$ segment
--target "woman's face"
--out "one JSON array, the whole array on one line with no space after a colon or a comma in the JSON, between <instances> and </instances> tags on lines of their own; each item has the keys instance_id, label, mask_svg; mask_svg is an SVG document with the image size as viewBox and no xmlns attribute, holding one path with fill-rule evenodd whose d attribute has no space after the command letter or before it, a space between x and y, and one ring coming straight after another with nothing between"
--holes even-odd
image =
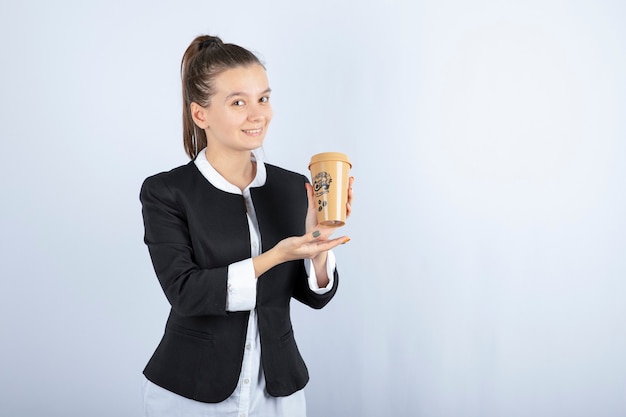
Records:
<instances>
[{"instance_id":1,"label":"woman's face","mask_svg":"<svg viewBox=\"0 0 626 417\"><path fill-rule=\"evenodd\" d=\"M260 65L250 65L250 66L228 69L214 79L215 93L212 97L210 105L205 108L206 125L205 129L208 145L213 150L247 151L255 149L261 146L265 137L272 115L270 100L270 90L265 69Z\"/></svg>"}]
</instances>

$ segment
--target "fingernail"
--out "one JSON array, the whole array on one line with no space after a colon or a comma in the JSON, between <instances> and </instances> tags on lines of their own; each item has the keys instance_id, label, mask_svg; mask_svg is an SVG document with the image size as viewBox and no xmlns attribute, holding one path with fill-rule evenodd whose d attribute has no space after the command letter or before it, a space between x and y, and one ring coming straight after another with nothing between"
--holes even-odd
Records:
<instances>
[{"instance_id":1,"label":"fingernail","mask_svg":"<svg viewBox=\"0 0 626 417\"><path fill-rule=\"evenodd\" d=\"M349 237L345 238L342 242L342 244L344 244L348 243L351 239Z\"/></svg>"},{"instance_id":2,"label":"fingernail","mask_svg":"<svg viewBox=\"0 0 626 417\"><path fill-rule=\"evenodd\" d=\"M320 232L316 230L316 232L315 230L312 234L314 238L316 238L320 236L321 234Z\"/></svg>"}]
</instances>

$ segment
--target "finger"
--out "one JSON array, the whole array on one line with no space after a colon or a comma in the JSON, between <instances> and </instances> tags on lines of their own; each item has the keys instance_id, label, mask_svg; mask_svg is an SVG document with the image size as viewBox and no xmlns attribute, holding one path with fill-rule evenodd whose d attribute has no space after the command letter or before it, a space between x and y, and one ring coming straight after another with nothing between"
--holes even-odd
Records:
<instances>
[{"instance_id":1,"label":"finger","mask_svg":"<svg viewBox=\"0 0 626 417\"><path fill-rule=\"evenodd\" d=\"M347 198L346 211L346 217L349 217L352 211L352 207L351 206L353 199L353 189L354 177L350 177L349 180L348 194Z\"/></svg>"},{"instance_id":2,"label":"finger","mask_svg":"<svg viewBox=\"0 0 626 417\"><path fill-rule=\"evenodd\" d=\"M310 229L312 231L307 234L312 237L314 232L315 234L314 240L320 241L327 240L339 229L333 226L328 226L321 224L316 224L314 228Z\"/></svg>"},{"instance_id":3,"label":"finger","mask_svg":"<svg viewBox=\"0 0 626 417\"><path fill-rule=\"evenodd\" d=\"M341 237L316 243L316 247L317 253L321 253L321 252L330 250L340 245L348 243L350 240L350 238L346 236Z\"/></svg>"},{"instance_id":4,"label":"finger","mask_svg":"<svg viewBox=\"0 0 626 417\"><path fill-rule=\"evenodd\" d=\"M349 181L348 192L348 201L349 203L352 199L353 195L353 189L354 177L350 177Z\"/></svg>"},{"instance_id":5,"label":"finger","mask_svg":"<svg viewBox=\"0 0 626 417\"><path fill-rule=\"evenodd\" d=\"M326 227L318 225L319 226L315 228L313 232L309 233L308 236L310 236L309 241L315 242L316 241L325 241L329 239L329 238L335 230L335 228Z\"/></svg>"}]
</instances>

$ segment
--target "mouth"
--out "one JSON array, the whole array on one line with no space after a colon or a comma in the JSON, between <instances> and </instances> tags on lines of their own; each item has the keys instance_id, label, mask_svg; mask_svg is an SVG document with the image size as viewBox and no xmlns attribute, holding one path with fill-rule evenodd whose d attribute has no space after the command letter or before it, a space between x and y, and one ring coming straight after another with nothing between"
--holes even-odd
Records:
<instances>
[{"instance_id":1,"label":"mouth","mask_svg":"<svg viewBox=\"0 0 626 417\"><path fill-rule=\"evenodd\" d=\"M258 135L262 133L263 132L263 128L257 128L255 129L242 129L242 132L246 134L253 135Z\"/></svg>"}]
</instances>

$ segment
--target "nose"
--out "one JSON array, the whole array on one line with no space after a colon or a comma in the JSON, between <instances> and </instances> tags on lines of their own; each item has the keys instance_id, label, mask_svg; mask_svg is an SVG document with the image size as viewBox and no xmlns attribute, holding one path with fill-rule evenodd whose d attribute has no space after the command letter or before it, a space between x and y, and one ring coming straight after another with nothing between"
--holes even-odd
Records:
<instances>
[{"instance_id":1,"label":"nose","mask_svg":"<svg viewBox=\"0 0 626 417\"><path fill-rule=\"evenodd\" d=\"M252 122L261 122L271 118L272 114L271 107L267 104L262 104L258 103L257 105L251 106L248 115L248 120Z\"/></svg>"},{"instance_id":2,"label":"nose","mask_svg":"<svg viewBox=\"0 0 626 417\"><path fill-rule=\"evenodd\" d=\"M257 112L251 112L248 116L248 120L252 122L259 122L263 120L263 116L261 113Z\"/></svg>"}]
</instances>

